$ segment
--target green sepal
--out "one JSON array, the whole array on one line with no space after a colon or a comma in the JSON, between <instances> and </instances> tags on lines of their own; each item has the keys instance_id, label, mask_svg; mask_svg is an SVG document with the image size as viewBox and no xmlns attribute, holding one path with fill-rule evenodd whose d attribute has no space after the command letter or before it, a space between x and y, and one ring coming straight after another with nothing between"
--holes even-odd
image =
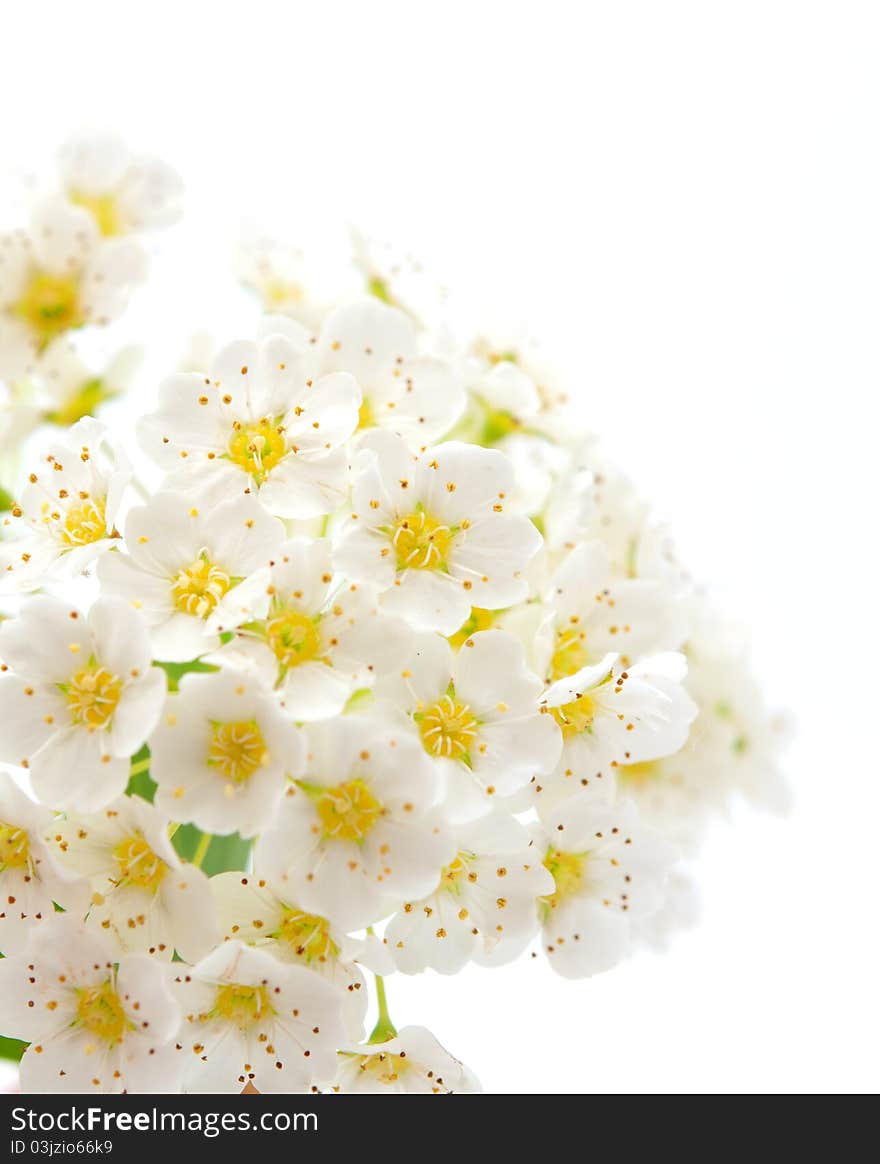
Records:
<instances>
[{"instance_id":1,"label":"green sepal","mask_svg":"<svg viewBox=\"0 0 880 1164\"><path fill-rule=\"evenodd\" d=\"M18 1063L29 1044L24 1041L4 1036L0 1036L0 1059L9 1060Z\"/></svg>"},{"instance_id":2,"label":"green sepal","mask_svg":"<svg viewBox=\"0 0 880 1164\"><path fill-rule=\"evenodd\" d=\"M220 667L198 660L194 660L182 663L156 662L154 665L159 667L165 671L167 677L169 690L175 693L178 689L180 679L185 675L191 673L212 673L218 671Z\"/></svg>"}]
</instances>

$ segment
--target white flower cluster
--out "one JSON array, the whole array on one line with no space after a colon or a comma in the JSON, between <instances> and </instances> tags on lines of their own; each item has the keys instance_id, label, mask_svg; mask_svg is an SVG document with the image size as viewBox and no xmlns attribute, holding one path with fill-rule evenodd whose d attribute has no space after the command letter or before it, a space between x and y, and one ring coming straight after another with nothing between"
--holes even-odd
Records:
<instances>
[{"instance_id":1,"label":"white flower cluster","mask_svg":"<svg viewBox=\"0 0 880 1164\"><path fill-rule=\"evenodd\" d=\"M256 337L228 343L202 371L170 375L130 449L94 413L107 385L71 356L70 331L113 319L144 272L139 232L170 220L179 206L179 181L161 164L133 159L117 141L89 138L62 150L62 192L38 204L30 232L0 238L0 360L14 442L26 412L42 443L10 498L0 548L0 762L0 1025L0 1033L29 1043L21 1064L23 1087L40 1091L476 1091L476 1078L420 1026L396 1031L387 1010L386 976L502 965L537 944L556 973L575 978L603 971L675 925L689 888L678 857L735 789L756 797L778 796L778 734L750 678L738 636L720 624L680 569L642 499L568 418L561 396L525 348L481 340L454 346L419 321L361 243L368 293L328 305L291 286L290 251L261 244L245 278L268 302ZM155 484L144 484L131 467L145 452L155 467ZM368 1035L369 979L375 978L378 1018Z\"/></svg>"}]
</instances>

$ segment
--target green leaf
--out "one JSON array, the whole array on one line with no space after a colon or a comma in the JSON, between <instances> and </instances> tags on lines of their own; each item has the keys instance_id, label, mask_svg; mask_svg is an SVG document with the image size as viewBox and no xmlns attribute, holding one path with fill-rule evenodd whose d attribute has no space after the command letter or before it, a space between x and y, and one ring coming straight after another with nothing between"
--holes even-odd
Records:
<instances>
[{"instance_id":1,"label":"green leaf","mask_svg":"<svg viewBox=\"0 0 880 1164\"><path fill-rule=\"evenodd\" d=\"M208 876L231 870L246 870L251 847L251 842L242 838L238 833L213 837L200 867ZM193 858L203 834L195 825L187 824L179 826L172 839L172 843L180 856L188 860Z\"/></svg>"},{"instance_id":2,"label":"green leaf","mask_svg":"<svg viewBox=\"0 0 880 1164\"><path fill-rule=\"evenodd\" d=\"M138 796L151 803L153 802L157 785L148 771L143 771L130 778L126 790L126 794L130 796L134 795Z\"/></svg>"},{"instance_id":3,"label":"green leaf","mask_svg":"<svg viewBox=\"0 0 880 1164\"><path fill-rule=\"evenodd\" d=\"M151 777L149 770L145 769L130 777L126 790L128 796L137 795L151 803L153 802L157 784ZM141 762L148 760L150 756L149 748L145 744L132 758L131 763L132 767L138 766Z\"/></svg>"},{"instance_id":4,"label":"green leaf","mask_svg":"<svg viewBox=\"0 0 880 1164\"><path fill-rule=\"evenodd\" d=\"M3 1036L0 1036L0 1059L11 1060L17 1063L21 1058L29 1043L23 1041Z\"/></svg>"}]
</instances>

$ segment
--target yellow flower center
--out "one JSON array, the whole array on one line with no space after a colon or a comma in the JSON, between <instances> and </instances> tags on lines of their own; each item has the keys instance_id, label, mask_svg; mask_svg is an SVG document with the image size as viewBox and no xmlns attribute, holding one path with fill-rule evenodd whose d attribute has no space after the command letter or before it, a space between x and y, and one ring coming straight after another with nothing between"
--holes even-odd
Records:
<instances>
[{"instance_id":1,"label":"yellow flower center","mask_svg":"<svg viewBox=\"0 0 880 1164\"><path fill-rule=\"evenodd\" d=\"M592 725L597 710L595 701L590 694L584 694L572 701L561 706L550 708L550 712L559 724L565 738L575 736L592 729Z\"/></svg>"},{"instance_id":2,"label":"yellow flower center","mask_svg":"<svg viewBox=\"0 0 880 1164\"><path fill-rule=\"evenodd\" d=\"M259 727L255 721L212 723L207 764L215 769L226 779L237 784L245 783L268 761L268 750Z\"/></svg>"},{"instance_id":3,"label":"yellow flower center","mask_svg":"<svg viewBox=\"0 0 880 1164\"><path fill-rule=\"evenodd\" d=\"M573 628L557 630L556 635L555 647L551 662L551 678L557 679L574 674L588 664L589 659L585 641L586 636L584 631Z\"/></svg>"},{"instance_id":4,"label":"yellow flower center","mask_svg":"<svg viewBox=\"0 0 880 1164\"><path fill-rule=\"evenodd\" d=\"M219 988L215 998L214 1013L241 1028L247 1028L265 1019L273 1013L266 985L252 986L236 984L229 984Z\"/></svg>"},{"instance_id":5,"label":"yellow flower center","mask_svg":"<svg viewBox=\"0 0 880 1164\"><path fill-rule=\"evenodd\" d=\"M120 999L110 979L99 986L78 990L76 1025L81 1025L91 1033L112 1046L120 1042L128 1029L133 1029L133 1025L127 1018Z\"/></svg>"},{"instance_id":6,"label":"yellow flower center","mask_svg":"<svg viewBox=\"0 0 880 1164\"><path fill-rule=\"evenodd\" d=\"M438 569L444 567L454 532L452 528L439 522L420 508L398 520L391 529L391 540L396 553L398 569Z\"/></svg>"},{"instance_id":7,"label":"yellow flower center","mask_svg":"<svg viewBox=\"0 0 880 1164\"><path fill-rule=\"evenodd\" d=\"M623 781L630 786L643 787L661 774L661 761L645 761L637 763L619 766L617 770L618 779Z\"/></svg>"},{"instance_id":8,"label":"yellow flower center","mask_svg":"<svg viewBox=\"0 0 880 1164\"><path fill-rule=\"evenodd\" d=\"M85 321L79 302L79 288L76 279L38 271L32 277L21 298L12 310L33 330L40 348L46 346L61 333L82 326Z\"/></svg>"},{"instance_id":9,"label":"yellow flower center","mask_svg":"<svg viewBox=\"0 0 880 1164\"><path fill-rule=\"evenodd\" d=\"M487 407L483 417L483 424L478 443L485 446L493 445L510 435L521 427L521 423L515 415L505 410Z\"/></svg>"},{"instance_id":10,"label":"yellow flower center","mask_svg":"<svg viewBox=\"0 0 880 1164\"><path fill-rule=\"evenodd\" d=\"M474 634L491 628L494 624L496 612L481 608L474 607L465 623L452 635L448 639L451 646L457 650Z\"/></svg>"},{"instance_id":11,"label":"yellow flower center","mask_svg":"<svg viewBox=\"0 0 880 1164\"><path fill-rule=\"evenodd\" d=\"M28 864L30 853L29 839L26 831L15 825L0 821L0 870L23 867Z\"/></svg>"},{"instance_id":12,"label":"yellow flower center","mask_svg":"<svg viewBox=\"0 0 880 1164\"><path fill-rule=\"evenodd\" d=\"M286 908L276 937L288 943L297 956L309 963L313 961L323 962L336 957L339 951L329 934L329 922L324 918L317 915L308 914L292 908Z\"/></svg>"},{"instance_id":13,"label":"yellow flower center","mask_svg":"<svg viewBox=\"0 0 880 1164\"><path fill-rule=\"evenodd\" d=\"M121 233L118 211L115 198L109 194L90 194L74 191L69 194L71 202L89 211L93 216L102 235L110 237Z\"/></svg>"},{"instance_id":14,"label":"yellow flower center","mask_svg":"<svg viewBox=\"0 0 880 1164\"><path fill-rule=\"evenodd\" d=\"M459 701L451 690L442 699L422 712L418 713L415 718L419 728L425 750L433 755L467 762L470 748L479 725L469 706Z\"/></svg>"},{"instance_id":15,"label":"yellow flower center","mask_svg":"<svg viewBox=\"0 0 880 1164\"><path fill-rule=\"evenodd\" d=\"M364 429L374 427L376 423L375 416L370 399L364 394L359 411L358 424L358 429Z\"/></svg>"},{"instance_id":16,"label":"yellow flower center","mask_svg":"<svg viewBox=\"0 0 880 1164\"><path fill-rule=\"evenodd\" d=\"M86 727L91 731L105 727L112 718L121 697L123 684L120 678L96 662L91 662L87 666L73 675L69 683L63 688L67 696L72 723Z\"/></svg>"},{"instance_id":17,"label":"yellow flower center","mask_svg":"<svg viewBox=\"0 0 880 1164\"><path fill-rule=\"evenodd\" d=\"M79 386L68 396L58 404L57 408L47 413L47 421L62 427L69 427L85 416L93 416L101 404L112 398L114 394L103 380L96 378L85 382Z\"/></svg>"},{"instance_id":18,"label":"yellow flower center","mask_svg":"<svg viewBox=\"0 0 880 1164\"><path fill-rule=\"evenodd\" d=\"M302 284L280 279L273 279L265 284L263 290L263 296L267 306L278 307L290 303L304 303L308 297Z\"/></svg>"},{"instance_id":19,"label":"yellow flower center","mask_svg":"<svg viewBox=\"0 0 880 1164\"><path fill-rule=\"evenodd\" d=\"M156 855L143 837L136 834L125 839L113 849L113 857L119 869L119 882L134 884L154 892L163 880L168 870L167 864Z\"/></svg>"},{"instance_id":20,"label":"yellow flower center","mask_svg":"<svg viewBox=\"0 0 880 1164\"><path fill-rule=\"evenodd\" d=\"M518 366L519 362L519 354L513 349L505 350L490 350L485 353L488 361L493 367L503 362L508 362Z\"/></svg>"},{"instance_id":21,"label":"yellow flower center","mask_svg":"<svg viewBox=\"0 0 880 1164\"><path fill-rule=\"evenodd\" d=\"M393 306L395 302L387 282L381 275L372 275L367 282L367 291L376 298L389 305Z\"/></svg>"},{"instance_id":22,"label":"yellow flower center","mask_svg":"<svg viewBox=\"0 0 880 1164\"><path fill-rule=\"evenodd\" d=\"M262 483L288 452L287 444L280 423L264 417L259 422L246 425L236 423L228 447L229 458L258 482Z\"/></svg>"},{"instance_id":23,"label":"yellow flower center","mask_svg":"<svg viewBox=\"0 0 880 1164\"><path fill-rule=\"evenodd\" d=\"M181 569L174 580L171 590L172 601L178 611L204 619L210 615L231 587L231 578L220 567L214 564L206 556L201 556L190 565Z\"/></svg>"},{"instance_id":24,"label":"yellow flower center","mask_svg":"<svg viewBox=\"0 0 880 1164\"><path fill-rule=\"evenodd\" d=\"M383 814L383 807L372 793L364 780L355 778L325 790L317 799L316 808L322 825L325 838L330 839L360 842L378 821Z\"/></svg>"},{"instance_id":25,"label":"yellow flower center","mask_svg":"<svg viewBox=\"0 0 880 1164\"><path fill-rule=\"evenodd\" d=\"M567 852L551 847L544 858L544 866L554 878L556 888L553 894L541 900L547 909L555 909L562 901L578 892L584 880L587 855Z\"/></svg>"},{"instance_id":26,"label":"yellow flower center","mask_svg":"<svg viewBox=\"0 0 880 1164\"><path fill-rule=\"evenodd\" d=\"M470 854L458 853L452 862L443 868L441 872L439 889L454 893L460 893L460 883L468 874L467 858Z\"/></svg>"},{"instance_id":27,"label":"yellow flower center","mask_svg":"<svg viewBox=\"0 0 880 1164\"><path fill-rule=\"evenodd\" d=\"M90 497L70 506L64 515L63 523L59 531L62 542L70 548L93 543L107 536L105 507L106 503L104 498L94 498Z\"/></svg>"},{"instance_id":28,"label":"yellow flower center","mask_svg":"<svg viewBox=\"0 0 880 1164\"><path fill-rule=\"evenodd\" d=\"M390 1086L396 1083L403 1074L408 1070L410 1065L408 1060L405 1056L384 1052L379 1052L371 1055L362 1056L359 1063L360 1070L375 1078L378 1082L385 1086Z\"/></svg>"},{"instance_id":29,"label":"yellow flower center","mask_svg":"<svg viewBox=\"0 0 880 1164\"><path fill-rule=\"evenodd\" d=\"M321 638L316 620L298 611L287 610L278 613L267 621L265 632L267 643L284 669L294 667L314 659L321 651Z\"/></svg>"}]
</instances>

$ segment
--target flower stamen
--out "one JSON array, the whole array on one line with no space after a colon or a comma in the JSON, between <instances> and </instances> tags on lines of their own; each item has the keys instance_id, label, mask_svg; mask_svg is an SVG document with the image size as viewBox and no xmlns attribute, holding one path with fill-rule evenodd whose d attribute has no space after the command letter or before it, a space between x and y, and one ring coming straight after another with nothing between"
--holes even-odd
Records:
<instances>
[{"instance_id":1,"label":"flower stamen","mask_svg":"<svg viewBox=\"0 0 880 1164\"><path fill-rule=\"evenodd\" d=\"M228 574L212 562L203 554L190 565L181 569L175 577L171 590L171 596L175 607L178 611L203 619L207 619L231 587L231 580Z\"/></svg>"},{"instance_id":2,"label":"flower stamen","mask_svg":"<svg viewBox=\"0 0 880 1164\"><path fill-rule=\"evenodd\" d=\"M254 1025L274 1013L270 1002L267 988L263 985L255 986L236 984L229 984L218 988L214 1004L214 1014L244 1029ZM208 1015L200 1016L203 1020L212 1016Z\"/></svg>"},{"instance_id":3,"label":"flower stamen","mask_svg":"<svg viewBox=\"0 0 880 1164\"><path fill-rule=\"evenodd\" d=\"M67 510L59 530L60 540L70 548L94 543L108 536L104 498L89 498L70 506Z\"/></svg>"},{"instance_id":4,"label":"flower stamen","mask_svg":"<svg viewBox=\"0 0 880 1164\"><path fill-rule=\"evenodd\" d=\"M22 868L28 865L30 858L30 849L28 833L19 827L0 820L0 872L10 868Z\"/></svg>"},{"instance_id":5,"label":"flower stamen","mask_svg":"<svg viewBox=\"0 0 880 1164\"><path fill-rule=\"evenodd\" d=\"M87 666L73 675L69 683L61 687L67 697L72 722L78 726L85 726L90 732L106 727L112 718L121 697L123 684L120 678L105 667L91 660Z\"/></svg>"},{"instance_id":6,"label":"flower stamen","mask_svg":"<svg viewBox=\"0 0 880 1164\"><path fill-rule=\"evenodd\" d=\"M316 807L322 825L325 838L330 839L360 842L378 821L384 812L383 806L372 793L364 780L355 778L325 790L317 799Z\"/></svg>"},{"instance_id":7,"label":"flower stamen","mask_svg":"<svg viewBox=\"0 0 880 1164\"><path fill-rule=\"evenodd\" d=\"M212 723L207 764L214 768L227 780L235 784L245 784L268 760L268 750L259 727L255 721Z\"/></svg>"},{"instance_id":8,"label":"flower stamen","mask_svg":"<svg viewBox=\"0 0 880 1164\"><path fill-rule=\"evenodd\" d=\"M122 1040L127 1030L134 1029L127 1017L118 994L111 980L108 979L99 986L78 990L77 1011L74 1025L79 1025L112 1047Z\"/></svg>"},{"instance_id":9,"label":"flower stamen","mask_svg":"<svg viewBox=\"0 0 880 1164\"><path fill-rule=\"evenodd\" d=\"M267 621L265 629L266 642L284 669L294 667L313 660L320 653L322 645L319 629L315 619L295 610L282 610Z\"/></svg>"},{"instance_id":10,"label":"flower stamen","mask_svg":"<svg viewBox=\"0 0 880 1164\"><path fill-rule=\"evenodd\" d=\"M445 567L454 531L449 525L443 524L429 515L423 508L418 509L398 519L390 531L391 541L396 553L398 569L441 569Z\"/></svg>"},{"instance_id":11,"label":"flower stamen","mask_svg":"<svg viewBox=\"0 0 880 1164\"><path fill-rule=\"evenodd\" d=\"M591 730L597 711L596 703L592 696L588 693L579 695L572 701L557 707L551 707L549 710L560 726L564 737L569 738Z\"/></svg>"},{"instance_id":12,"label":"flower stamen","mask_svg":"<svg viewBox=\"0 0 880 1164\"><path fill-rule=\"evenodd\" d=\"M151 847L142 836L136 834L127 838L113 849L113 857L119 869L119 884L134 884L153 892L157 890L168 870L167 864L155 854Z\"/></svg>"},{"instance_id":13,"label":"flower stamen","mask_svg":"<svg viewBox=\"0 0 880 1164\"><path fill-rule=\"evenodd\" d=\"M261 485L270 473L286 455L288 451L282 428L279 423L268 418L263 418L259 422L245 425L235 424L228 446L228 458L250 475Z\"/></svg>"},{"instance_id":14,"label":"flower stamen","mask_svg":"<svg viewBox=\"0 0 880 1164\"><path fill-rule=\"evenodd\" d=\"M286 907L278 931L275 936L288 944L297 956L309 963L316 961L323 963L337 956L339 951L329 934L329 923L325 918Z\"/></svg>"},{"instance_id":15,"label":"flower stamen","mask_svg":"<svg viewBox=\"0 0 880 1164\"><path fill-rule=\"evenodd\" d=\"M467 762L471 745L477 733L478 722L469 705L458 701L451 689L441 700L415 716L420 732L425 750L435 756Z\"/></svg>"},{"instance_id":16,"label":"flower stamen","mask_svg":"<svg viewBox=\"0 0 880 1164\"><path fill-rule=\"evenodd\" d=\"M578 892L583 884L588 855L568 852L551 847L546 853L543 864L553 877L556 887L553 894L541 899L544 906L549 910L556 909L560 903Z\"/></svg>"},{"instance_id":17,"label":"flower stamen","mask_svg":"<svg viewBox=\"0 0 880 1164\"><path fill-rule=\"evenodd\" d=\"M32 276L22 296L13 308L13 313L25 322L35 334L40 349L44 348L61 333L83 326L85 319L79 301L79 288L76 279L37 270Z\"/></svg>"}]
</instances>

